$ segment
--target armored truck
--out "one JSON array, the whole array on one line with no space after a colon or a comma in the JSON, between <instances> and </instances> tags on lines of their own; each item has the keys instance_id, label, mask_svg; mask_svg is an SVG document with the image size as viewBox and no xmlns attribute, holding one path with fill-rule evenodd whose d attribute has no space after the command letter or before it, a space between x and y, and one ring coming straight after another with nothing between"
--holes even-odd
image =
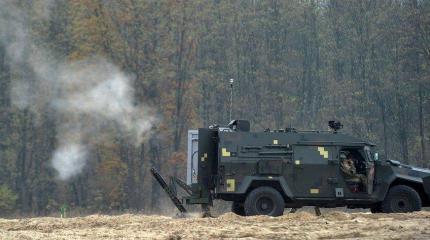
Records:
<instances>
[{"instance_id":1,"label":"armored truck","mask_svg":"<svg viewBox=\"0 0 430 240\"><path fill-rule=\"evenodd\" d=\"M215 125L188 132L188 151L186 183L174 178L172 182L178 183L189 195L179 200L173 187L166 184L163 187L181 212L187 211L182 204L201 204L206 209L213 204L214 198L232 202L232 212L243 216L260 215L279 216L283 214L285 208L300 208L304 206L329 207L370 208L373 213L383 212L388 213L418 211L424 206L430 206L430 170L409 166L393 160L382 159L378 155L375 145L365 140L344 134L338 130L343 126L338 122L330 121L330 131L299 131L293 128L255 132L250 131L250 123L245 120L234 120L225 127ZM165 182L153 168L154 176L158 175L159 182Z\"/></svg>"}]
</instances>

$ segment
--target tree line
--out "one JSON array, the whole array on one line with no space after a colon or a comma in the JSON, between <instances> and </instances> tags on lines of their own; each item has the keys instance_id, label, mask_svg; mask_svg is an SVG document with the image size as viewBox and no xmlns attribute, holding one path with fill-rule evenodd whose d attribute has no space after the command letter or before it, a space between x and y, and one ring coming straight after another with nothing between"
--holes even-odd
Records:
<instances>
[{"instance_id":1,"label":"tree line","mask_svg":"<svg viewBox=\"0 0 430 240\"><path fill-rule=\"evenodd\" d=\"M14 4L27 16L34 45L50 50L56 58L68 63L95 56L105 58L133 77L134 101L154 108L159 120L152 128L150 136L137 146L118 132L106 133L110 136L95 147L83 173L68 181L59 181L49 162L57 143L56 119L51 111L43 111L37 114L27 109L18 108L11 100L11 87L16 79L23 78L31 79L34 74L27 66L13 64L4 44L0 44L0 207L3 212L43 215L56 211L65 204L72 208L91 212L120 210L159 211L166 199L156 182L151 179L149 169L152 165L165 173L185 178L187 130L215 123L226 124L229 120L229 79L234 78L233 118L249 119L253 130L279 129L291 126L300 129L326 129L328 120L338 119L346 126L343 131L376 143L379 147L379 152L387 157L423 167L429 167L430 75L430 2L419 0L307 0L285 1L280 0L200 1L171 0L159 1L128 0L122 1L96 0L54 1L49 4L49 17L42 10L47 7L44 1L19 0Z\"/></svg>"}]
</instances>

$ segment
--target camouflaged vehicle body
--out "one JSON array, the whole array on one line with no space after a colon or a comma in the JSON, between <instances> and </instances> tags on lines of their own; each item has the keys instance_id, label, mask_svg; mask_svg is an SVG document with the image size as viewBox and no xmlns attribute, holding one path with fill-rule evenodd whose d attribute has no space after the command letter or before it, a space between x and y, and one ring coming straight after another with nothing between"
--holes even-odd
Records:
<instances>
[{"instance_id":1,"label":"camouflaged vehicle body","mask_svg":"<svg viewBox=\"0 0 430 240\"><path fill-rule=\"evenodd\" d=\"M213 128L200 128L198 132L197 171L189 169L197 180L191 184L194 194L186 199L187 204L211 203L213 198L236 202L244 202L250 191L262 186L269 186L281 193L287 207L317 206L330 207L347 206L351 208L369 208L384 200L390 188L395 185L404 185L412 187L419 193L423 206L430 206L430 171L401 164L395 161L377 160L373 159L375 146L371 143L364 140L333 131L298 131L294 130L259 132L254 132ZM367 177L367 185L364 191L358 192L351 191L345 178L340 169L339 153L345 150L353 150L360 154L365 162L361 170Z\"/></svg>"}]
</instances>

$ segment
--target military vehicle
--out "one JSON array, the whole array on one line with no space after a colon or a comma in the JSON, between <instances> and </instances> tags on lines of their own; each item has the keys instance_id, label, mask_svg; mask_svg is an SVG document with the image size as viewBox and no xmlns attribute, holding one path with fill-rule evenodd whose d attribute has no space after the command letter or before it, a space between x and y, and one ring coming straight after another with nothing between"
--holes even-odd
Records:
<instances>
[{"instance_id":1,"label":"military vehicle","mask_svg":"<svg viewBox=\"0 0 430 240\"><path fill-rule=\"evenodd\" d=\"M246 216L253 215L281 216L286 208L300 208L304 206L329 207L370 208L373 213L381 212L388 213L418 211L424 206L430 206L430 170L409 166L393 160L380 159L374 145L368 141L340 133L341 123L333 121L329 121L330 131L299 131L293 128L259 132L250 132L250 122L243 120L233 120L225 127L215 125L197 130L188 130L187 183L173 177L169 186L154 168L152 173L169 195L174 203L182 213L188 212L183 204L201 204L206 211L213 203L214 198L232 202L232 211L237 214ZM351 175L342 168L344 160L350 160L354 171ZM175 182L189 194L181 199L177 195Z\"/></svg>"}]
</instances>

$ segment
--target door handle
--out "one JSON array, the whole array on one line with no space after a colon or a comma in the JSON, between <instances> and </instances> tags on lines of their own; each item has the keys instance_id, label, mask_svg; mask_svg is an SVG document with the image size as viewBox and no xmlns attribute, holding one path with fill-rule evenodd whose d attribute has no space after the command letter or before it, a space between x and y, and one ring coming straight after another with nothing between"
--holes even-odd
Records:
<instances>
[{"instance_id":1,"label":"door handle","mask_svg":"<svg viewBox=\"0 0 430 240\"><path fill-rule=\"evenodd\" d=\"M330 184L337 184L338 183L338 179L335 177L329 177L331 178L327 178L327 182Z\"/></svg>"},{"instance_id":2,"label":"door handle","mask_svg":"<svg viewBox=\"0 0 430 240\"><path fill-rule=\"evenodd\" d=\"M284 163L289 164L293 163L292 162L292 160L284 160Z\"/></svg>"},{"instance_id":3,"label":"door handle","mask_svg":"<svg viewBox=\"0 0 430 240\"><path fill-rule=\"evenodd\" d=\"M335 165L339 163L340 162L336 159L329 159L328 162L330 164Z\"/></svg>"}]
</instances>

